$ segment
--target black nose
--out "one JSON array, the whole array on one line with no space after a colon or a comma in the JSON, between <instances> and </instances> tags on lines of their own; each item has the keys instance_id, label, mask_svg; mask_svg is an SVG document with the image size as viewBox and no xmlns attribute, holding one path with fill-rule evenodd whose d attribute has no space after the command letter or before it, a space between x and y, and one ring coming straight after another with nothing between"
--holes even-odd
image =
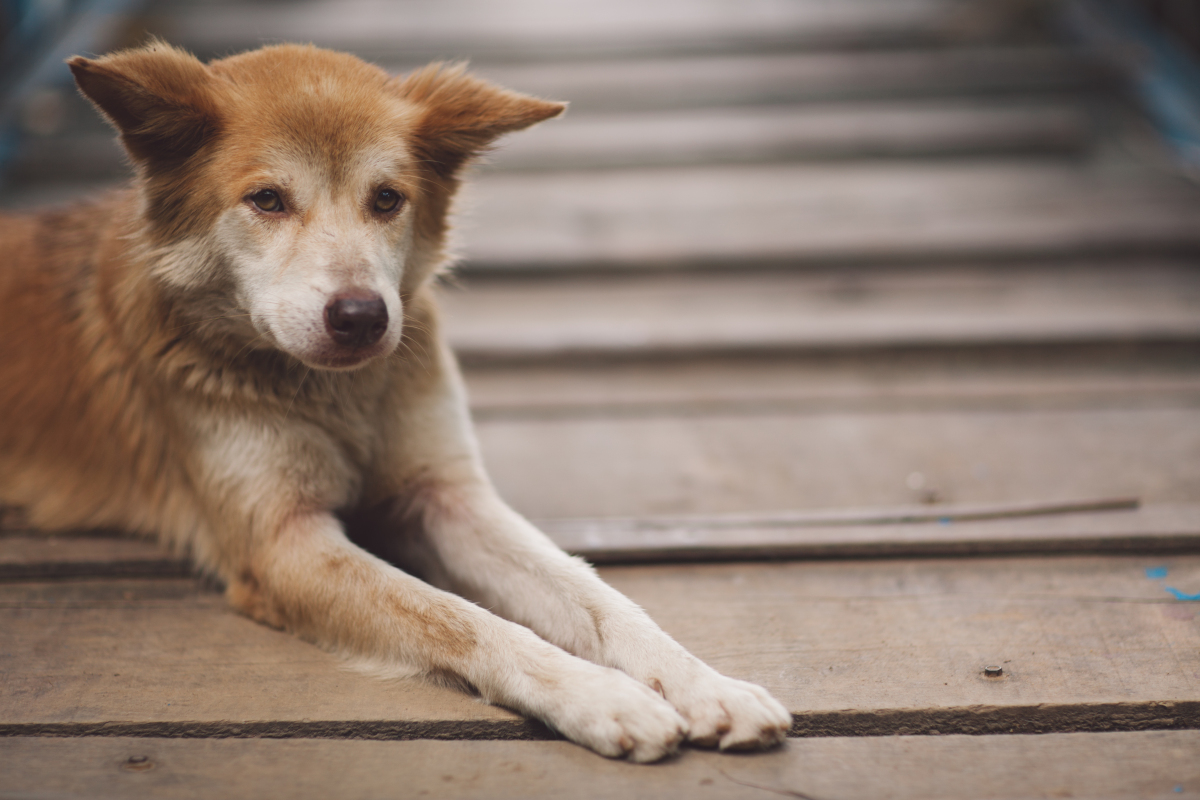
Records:
<instances>
[{"instance_id":1,"label":"black nose","mask_svg":"<svg viewBox=\"0 0 1200 800\"><path fill-rule=\"evenodd\" d=\"M325 307L326 326L331 337L337 344L349 347L364 347L375 343L385 334L388 323L388 313L384 301L376 295L337 297Z\"/></svg>"}]
</instances>

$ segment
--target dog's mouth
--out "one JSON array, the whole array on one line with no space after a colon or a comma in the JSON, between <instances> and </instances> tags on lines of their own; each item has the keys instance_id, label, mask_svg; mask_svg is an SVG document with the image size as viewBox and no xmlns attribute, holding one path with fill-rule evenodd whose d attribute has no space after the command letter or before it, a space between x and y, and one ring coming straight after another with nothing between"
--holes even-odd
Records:
<instances>
[{"instance_id":1,"label":"dog's mouth","mask_svg":"<svg viewBox=\"0 0 1200 800\"><path fill-rule=\"evenodd\" d=\"M313 368L334 371L348 371L358 368L379 357L385 355L385 347L380 344L350 350L343 348L299 356L300 360L308 366Z\"/></svg>"},{"instance_id":2,"label":"dog's mouth","mask_svg":"<svg viewBox=\"0 0 1200 800\"><path fill-rule=\"evenodd\" d=\"M378 294L364 291L349 291L337 294L326 303L319 322L309 313L298 313L292 309L270 309L271 315L263 314L261 320L255 320L259 332L271 345L312 369L330 371L349 371L357 369L376 359L387 356L398 346L402 328L398 314L390 315L384 301Z\"/></svg>"}]
</instances>

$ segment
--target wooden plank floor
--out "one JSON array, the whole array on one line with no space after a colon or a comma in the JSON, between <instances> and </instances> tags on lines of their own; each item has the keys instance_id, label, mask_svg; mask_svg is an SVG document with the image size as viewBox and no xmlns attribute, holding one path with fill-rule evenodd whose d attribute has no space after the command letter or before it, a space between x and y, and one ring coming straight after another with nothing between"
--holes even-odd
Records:
<instances>
[{"instance_id":1,"label":"wooden plank floor","mask_svg":"<svg viewBox=\"0 0 1200 800\"><path fill-rule=\"evenodd\" d=\"M503 494L565 546L602 562L601 574L718 670L767 685L795 715L791 740L776 752L732 757L693 749L653 769L600 759L510 712L416 680L379 681L298 640L226 610L218 589L153 544L90 534L47 538L21 528L19 513L0 517L0 797L422 797L1200 797L1200 189L1180 177L1106 61L1063 42L1037 4L906 0L614 3L584 7L537 0L296 4L151 2L141 26L207 56L282 38L352 50L398 72L433 58L472 58L476 70L508 86L571 101L571 114L506 144L474 175L459 213L462 268L442 289L449 335L461 356L485 458ZM23 208L113 183L126 168L111 139L83 101L64 95L61 128L29 135L0 189L0 207Z\"/></svg>"},{"instance_id":2,"label":"wooden plank floor","mask_svg":"<svg viewBox=\"0 0 1200 800\"><path fill-rule=\"evenodd\" d=\"M646 609L683 644L722 672L763 684L794 712L796 735L897 734L1084 731L1200 727L1200 631L1197 606L1179 602L1167 588L1200 586L1200 555L1006 558L954 560L926 559L607 567L601 574ZM9 650L2 659L6 695L0 700L0 730L6 733L85 734L128 732L167 735L329 735L332 730L372 738L430 735L500 738L546 735L510 713L412 679L384 683L347 671L337 659L285 634L264 628L225 609L220 594L190 578L112 578L0 583L0 606ZM1002 665L1003 677L984 677L983 666Z\"/></svg>"},{"instance_id":3,"label":"wooden plank floor","mask_svg":"<svg viewBox=\"0 0 1200 800\"><path fill-rule=\"evenodd\" d=\"M881 800L947 800L976 796L1021 798L1120 797L1160 800L1198 797L1200 733L1193 731L1156 731L1137 733L1057 734L1034 736L976 736L829 738L791 741L781 750L752 757L729 757L695 750L653 769L598 759L568 744L556 742L442 741L366 742L362 741L99 738L70 739L18 737L0 740L0 763L7 765L5 797L172 798L344 798L351 800L394 796L450 798L579 798L586 800L677 797L700 798L877 798ZM49 764L71 764L71 769L46 769ZM39 787L40 793L22 792L23 787Z\"/></svg>"}]
</instances>

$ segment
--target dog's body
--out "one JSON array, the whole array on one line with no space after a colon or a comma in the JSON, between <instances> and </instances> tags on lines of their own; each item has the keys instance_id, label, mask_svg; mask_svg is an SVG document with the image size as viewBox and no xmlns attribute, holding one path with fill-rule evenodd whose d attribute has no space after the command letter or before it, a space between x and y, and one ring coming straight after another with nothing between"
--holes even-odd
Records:
<instances>
[{"instance_id":1,"label":"dog's body","mask_svg":"<svg viewBox=\"0 0 1200 800\"><path fill-rule=\"evenodd\" d=\"M65 210L0 218L0 504L23 507L32 525L48 530L106 526L158 536L225 581L230 604L248 615L385 670L449 678L474 686L486 699L540 718L568 737L606 755L651 761L673 751L682 739L725 748L764 747L780 742L792 720L760 687L720 676L685 651L582 562L566 555L498 498L481 467L455 362L439 336L430 278L443 263L447 213L461 167L497 137L561 113L563 106L500 90L456 70L433 67L396 79L352 57L307 47L277 46L204 65L187 54L156 43L96 60L70 61L81 89L113 122L139 173L134 186ZM347 524L383 558L373 556L346 537Z\"/></svg>"}]
</instances>

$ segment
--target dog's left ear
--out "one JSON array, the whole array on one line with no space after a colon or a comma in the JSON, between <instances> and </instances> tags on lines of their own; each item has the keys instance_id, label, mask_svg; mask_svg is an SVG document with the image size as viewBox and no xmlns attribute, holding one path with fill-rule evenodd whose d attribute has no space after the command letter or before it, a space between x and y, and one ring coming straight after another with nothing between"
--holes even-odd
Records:
<instances>
[{"instance_id":1,"label":"dog's left ear","mask_svg":"<svg viewBox=\"0 0 1200 800\"><path fill-rule=\"evenodd\" d=\"M398 94L421 108L415 145L440 175L450 177L468 160L486 150L493 141L504 134L523 129L538 122L560 115L567 104L543 100L501 88L467 74L465 64L448 65L436 63L392 81Z\"/></svg>"}]
</instances>

